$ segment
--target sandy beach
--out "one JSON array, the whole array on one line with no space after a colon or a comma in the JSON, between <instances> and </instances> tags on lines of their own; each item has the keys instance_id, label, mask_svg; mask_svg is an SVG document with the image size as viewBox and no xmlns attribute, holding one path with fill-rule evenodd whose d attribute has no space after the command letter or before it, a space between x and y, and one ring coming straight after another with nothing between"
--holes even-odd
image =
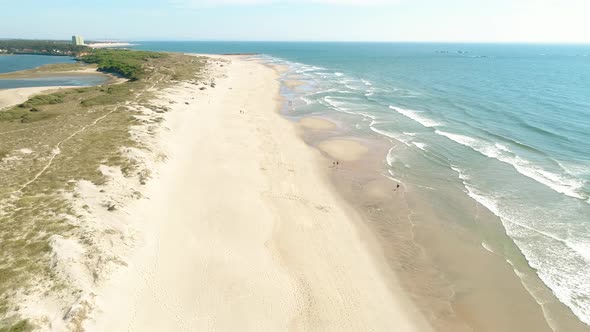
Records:
<instances>
[{"instance_id":1,"label":"sandy beach","mask_svg":"<svg viewBox=\"0 0 590 332\"><path fill-rule=\"evenodd\" d=\"M388 270L378 250L370 246L373 237L358 220L359 216L334 192L325 175L330 170L332 162L298 138L296 125L279 116L279 84L276 71L259 63L226 56L232 62L216 75L216 88L200 90L190 85L169 88L158 97L162 103L174 102L166 125L170 130L163 138L168 149L168 160L148 186L143 198L124 209L129 223L138 229L141 244L126 263L96 295L97 314L84 324L88 331L127 330L131 331L200 330L236 331L321 330L429 331L429 328Z\"/></svg>"}]
</instances>

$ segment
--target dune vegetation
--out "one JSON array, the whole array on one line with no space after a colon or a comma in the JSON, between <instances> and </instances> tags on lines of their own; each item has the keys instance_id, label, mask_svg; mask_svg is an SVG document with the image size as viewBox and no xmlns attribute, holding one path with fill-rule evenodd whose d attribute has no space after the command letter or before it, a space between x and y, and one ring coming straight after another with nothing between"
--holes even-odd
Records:
<instances>
[{"instance_id":1,"label":"dune vegetation","mask_svg":"<svg viewBox=\"0 0 590 332\"><path fill-rule=\"evenodd\" d=\"M75 187L82 180L100 187L109 180L100 170L102 166L120 169L124 176L144 184L150 174L122 151L126 148L148 149L143 143L132 137L130 130L131 126L152 125L162 119L141 117L140 108L157 109L157 115L166 111L150 102L157 91L181 80L197 80L201 77L205 60L191 56L133 51L101 50L83 58L83 61L96 64L100 70L124 76L128 81L118 84L61 90L55 93L36 96L21 104L0 112L0 331L26 331L32 329L34 323L23 319L20 313L20 300L34 296L50 296L73 301L80 291L55 271L51 240L58 236L65 239L74 239L83 246L88 270L99 269L109 257L103 257L96 247L100 234L85 226L85 216L73 207L71 197L75 197ZM105 210L114 211L116 203L105 201Z\"/></svg>"}]
</instances>

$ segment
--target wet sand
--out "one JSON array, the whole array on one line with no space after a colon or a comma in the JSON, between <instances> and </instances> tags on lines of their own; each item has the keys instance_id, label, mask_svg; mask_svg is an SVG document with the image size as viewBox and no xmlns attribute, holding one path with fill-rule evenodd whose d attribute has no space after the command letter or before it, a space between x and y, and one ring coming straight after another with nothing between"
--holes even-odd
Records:
<instances>
[{"instance_id":1,"label":"wet sand","mask_svg":"<svg viewBox=\"0 0 590 332\"><path fill-rule=\"evenodd\" d=\"M318 144L318 147L323 151L330 157L338 161L353 161L357 160L361 158L368 152L368 148L362 144L356 141L351 139L339 138L334 138L327 140L323 141Z\"/></svg>"},{"instance_id":2,"label":"wet sand","mask_svg":"<svg viewBox=\"0 0 590 332\"><path fill-rule=\"evenodd\" d=\"M321 118L311 117L306 117L300 120L299 120L298 124L302 127L306 129L317 130L329 130L336 129L337 127L338 126L334 123L330 121Z\"/></svg>"},{"instance_id":3,"label":"wet sand","mask_svg":"<svg viewBox=\"0 0 590 332\"><path fill-rule=\"evenodd\" d=\"M381 137L369 135L355 140L363 143L367 152L360 158L342 162L336 169L327 165L333 186L361 215L364 226L368 226L379 240L378 245L385 254L389 266L400 279L404 288L435 330L440 331L553 331L583 331L588 327L580 323L566 306L561 304L539 280L536 284L538 294L543 294L545 308L552 308L553 317L544 311L525 287L511 266L502 255L490 252L482 246L482 233L491 234L508 250L518 250L505 233L499 219L480 205L460 198L452 187L447 194L423 194L423 188L413 187L409 184L398 183L387 178L385 157L392 144ZM302 138L309 144L331 155L349 153L347 145L332 145L326 149L325 142L350 134L349 130L324 123L326 130L300 125ZM449 207L458 204L469 204L463 208L472 210L476 220L458 221ZM309 121L304 118L299 121L304 124ZM468 226L475 221L477 227ZM546 316L551 320L551 327Z\"/></svg>"},{"instance_id":4,"label":"wet sand","mask_svg":"<svg viewBox=\"0 0 590 332\"><path fill-rule=\"evenodd\" d=\"M286 86L291 89L294 89L305 84L304 82L297 80L287 80L282 83Z\"/></svg>"}]
</instances>

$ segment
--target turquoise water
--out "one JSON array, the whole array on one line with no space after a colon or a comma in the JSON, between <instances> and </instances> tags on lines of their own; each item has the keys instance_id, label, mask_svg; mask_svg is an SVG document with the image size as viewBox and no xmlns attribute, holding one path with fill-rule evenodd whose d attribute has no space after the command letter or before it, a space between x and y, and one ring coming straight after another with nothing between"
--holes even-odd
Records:
<instances>
[{"instance_id":1,"label":"turquoise water","mask_svg":"<svg viewBox=\"0 0 590 332\"><path fill-rule=\"evenodd\" d=\"M30 55L2 55L0 58L0 73L10 72L35 68L40 66L49 64L68 63L73 63L75 62L72 57L58 56Z\"/></svg>"},{"instance_id":2,"label":"turquoise water","mask_svg":"<svg viewBox=\"0 0 590 332\"><path fill-rule=\"evenodd\" d=\"M0 89L5 89L27 87L50 86L89 86L101 84L105 82L107 78L103 76L91 75L80 75L72 76L64 75L62 76L57 76L41 78L19 79L0 79ZM70 57L58 56L22 55L7 55L5 56L0 56L0 73L3 73L16 71L30 69L49 64L66 63L75 63L74 59Z\"/></svg>"},{"instance_id":3,"label":"turquoise water","mask_svg":"<svg viewBox=\"0 0 590 332\"><path fill-rule=\"evenodd\" d=\"M66 76L57 76L40 78L20 79L0 79L0 89L4 89L28 87L51 86L90 86L102 84L108 79L104 76L92 75L82 75L70 76L64 75Z\"/></svg>"},{"instance_id":4,"label":"turquoise water","mask_svg":"<svg viewBox=\"0 0 590 332\"><path fill-rule=\"evenodd\" d=\"M433 186L451 181L463 187L466 199L476 200L500 218L504 227L544 283L583 321L590 324L590 45L427 44L397 43L383 44L315 43L144 42L136 48L155 50L204 53L262 53L262 58L269 62L288 65L291 69L284 78L303 80L308 85L286 93L293 102L292 114L332 114L343 113L356 115L353 125L360 131L370 130L390 138L393 146L403 145L409 153L402 156L393 152L386 156L391 179L416 185ZM425 172L444 168L450 172Z\"/></svg>"}]
</instances>

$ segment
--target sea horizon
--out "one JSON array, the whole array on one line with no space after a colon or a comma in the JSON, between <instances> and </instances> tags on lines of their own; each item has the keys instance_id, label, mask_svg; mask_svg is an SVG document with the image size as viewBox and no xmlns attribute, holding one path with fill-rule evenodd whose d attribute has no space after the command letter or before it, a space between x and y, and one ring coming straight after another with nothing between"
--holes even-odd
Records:
<instances>
[{"instance_id":1,"label":"sea horizon","mask_svg":"<svg viewBox=\"0 0 590 332\"><path fill-rule=\"evenodd\" d=\"M590 27L588 0L458 1L354 0L172 0L77 2L57 0L9 3L0 25L0 262L0 331L238 331L585 332L590 331Z\"/></svg>"},{"instance_id":2,"label":"sea horizon","mask_svg":"<svg viewBox=\"0 0 590 332\"><path fill-rule=\"evenodd\" d=\"M280 69L281 93L284 100L282 115L295 122L308 118L323 119L338 125L341 136L368 142L377 139L375 149L380 155L371 155L382 162L371 164L372 169L360 167L357 171L374 172L387 181L405 187L403 199L420 205L400 215L418 225L436 223L464 231L479 245L468 249L500 256L541 308L551 328L562 329L569 324L571 313L585 324L590 324L590 281L586 279L590 258L590 148L588 135L590 100L584 89L590 82L590 44L568 44L383 42L167 41L133 41L129 48L136 50L213 54L252 53L247 59ZM70 63L70 59L26 55L26 62L0 66L0 73L31 68L50 63ZM439 264L445 264L461 258L451 255L440 259ZM415 242L429 253L434 254L436 249L425 243ZM437 270L444 275L453 272L440 265ZM320 149L314 138L307 138L307 143ZM457 286L452 279L448 289L455 293ZM441 236L451 238L457 234L452 232ZM471 279L476 288L479 280ZM384 152L381 141L388 145ZM555 304L556 298L564 307Z\"/></svg>"}]
</instances>

